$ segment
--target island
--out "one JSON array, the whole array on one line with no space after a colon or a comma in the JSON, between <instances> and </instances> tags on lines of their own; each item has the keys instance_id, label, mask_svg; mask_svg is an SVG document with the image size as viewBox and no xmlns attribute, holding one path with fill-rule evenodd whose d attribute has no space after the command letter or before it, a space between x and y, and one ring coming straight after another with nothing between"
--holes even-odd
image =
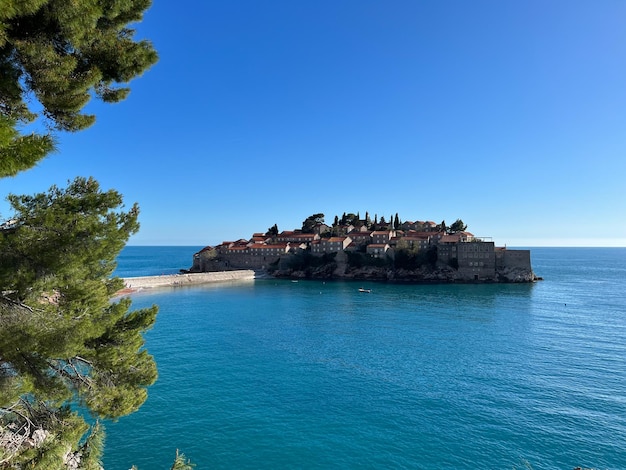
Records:
<instances>
[{"instance_id":1,"label":"island","mask_svg":"<svg viewBox=\"0 0 626 470\"><path fill-rule=\"evenodd\" d=\"M530 250L496 247L491 237L477 237L467 231L467 226L460 218L448 227L443 220L439 225L431 221L401 222L397 214L388 221L383 218L371 220L367 212L365 218L353 213L336 216L331 226L324 223L324 214L319 213L306 217L300 229L279 232L276 224L263 233L254 233L251 238L223 242L216 246L208 246L194 254L192 267L184 272L199 273L239 270L250 270L278 278L305 279L331 279L444 283L524 283L540 280L534 273L531 266Z\"/></svg>"}]
</instances>

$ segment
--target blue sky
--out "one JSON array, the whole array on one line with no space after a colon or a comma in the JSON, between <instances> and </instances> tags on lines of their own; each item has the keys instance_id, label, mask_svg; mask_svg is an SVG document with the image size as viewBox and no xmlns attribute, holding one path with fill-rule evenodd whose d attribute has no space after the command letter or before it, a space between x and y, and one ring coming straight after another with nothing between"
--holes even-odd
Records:
<instances>
[{"instance_id":1,"label":"blue sky","mask_svg":"<svg viewBox=\"0 0 626 470\"><path fill-rule=\"evenodd\" d=\"M110 106L93 101L87 109L97 115L97 123L87 131L59 136L59 151L30 171L0 182L1 193L35 193L79 176L94 176L105 189L119 189L128 204L139 202L141 230L129 243L136 245L207 245L250 236L277 223L280 230L299 228L306 217L322 211L330 222L345 211L386 217L397 212L402 220L452 221L462 217L471 232L507 246L626 246L626 27L626 3L620 0L588 1L466 1L370 0L156 1L137 28L137 37L151 39L159 53L160 63L132 83L128 100ZM8 216L8 205L0 203L0 215Z\"/></svg>"}]
</instances>

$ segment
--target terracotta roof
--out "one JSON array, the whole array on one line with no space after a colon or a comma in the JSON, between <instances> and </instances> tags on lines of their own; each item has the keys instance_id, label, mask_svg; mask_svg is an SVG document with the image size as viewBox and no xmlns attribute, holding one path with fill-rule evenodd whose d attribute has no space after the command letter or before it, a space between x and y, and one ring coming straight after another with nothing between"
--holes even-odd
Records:
<instances>
[{"instance_id":1,"label":"terracotta roof","mask_svg":"<svg viewBox=\"0 0 626 470\"><path fill-rule=\"evenodd\" d=\"M460 238L460 234L453 234L451 235L445 235L441 237L440 242L443 243L454 243L459 242Z\"/></svg>"},{"instance_id":2,"label":"terracotta roof","mask_svg":"<svg viewBox=\"0 0 626 470\"><path fill-rule=\"evenodd\" d=\"M369 231L359 232L361 231L352 231L348 233L349 236L353 238L354 237L370 237L373 232Z\"/></svg>"},{"instance_id":3,"label":"terracotta roof","mask_svg":"<svg viewBox=\"0 0 626 470\"><path fill-rule=\"evenodd\" d=\"M288 245L288 243L283 243L273 244L269 245L269 244L256 243L250 246L251 249L285 249Z\"/></svg>"},{"instance_id":4,"label":"terracotta roof","mask_svg":"<svg viewBox=\"0 0 626 470\"><path fill-rule=\"evenodd\" d=\"M404 239L415 240L429 240L427 239L431 236L427 235L422 235L412 234L404 237L403 236Z\"/></svg>"}]
</instances>

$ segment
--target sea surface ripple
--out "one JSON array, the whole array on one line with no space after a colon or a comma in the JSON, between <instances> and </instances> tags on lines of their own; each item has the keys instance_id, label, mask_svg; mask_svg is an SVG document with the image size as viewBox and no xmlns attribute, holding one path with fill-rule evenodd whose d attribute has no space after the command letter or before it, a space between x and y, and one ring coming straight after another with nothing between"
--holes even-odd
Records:
<instances>
[{"instance_id":1,"label":"sea surface ripple","mask_svg":"<svg viewBox=\"0 0 626 470\"><path fill-rule=\"evenodd\" d=\"M402 285L378 283L261 280L159 290L133 295L133 307L160 305L156 326L146 334L146 346L158 363L159 379L149 390L149 399L139 411L108 425L104 462L106 470L126 470L133 464L144 470L169 468L177 448L201 468L287 468L526 469L572 469L576 466L615 470L626 468L626 249L532 248L533 269L546 280L530 285ZM187 247L128 247L119 258L121 276L159 274L175 266L188 267L194 250ZM373 289L370 294L357 292L359 287Z\"/></svg>"}]
</instances>

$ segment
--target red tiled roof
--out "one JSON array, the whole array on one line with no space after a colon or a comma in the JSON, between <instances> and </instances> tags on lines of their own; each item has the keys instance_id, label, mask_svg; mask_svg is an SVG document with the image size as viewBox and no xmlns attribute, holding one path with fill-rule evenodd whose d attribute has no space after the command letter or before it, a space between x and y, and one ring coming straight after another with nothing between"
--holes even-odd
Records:
<instances>
[{"instance_id":1,"label":"red tiled roof","mask_svg":"<svg viewBox=\"0 0 626 470\"><path fill-rule=\"evenodd\" d=\"M440 242L443 243L454 243L459 242L460 239L460 235L458 234L455 234L451 235L445 235L441 237Z\"/></svg>"},{"instance_id":2,"label":"red tiled roof","mask_svg":"<svg viewBox=\"0 0 626 470\"><path fill-rule=\"evenodd\" d=\"M370 237L373 232L369 231L362 232L358 231L353 231L348 233L348 234L351 238L360 237Z\"/></svg>"},{"instance_id":3,"label":"red tiled roof","mask_svg":"<svg viewBox=\"0 0 626 470\"><path fill-rule=\"evenodd\" d=\"M268 245L270 244L256 243L250 246L251 249L285 249L289 245L286 243L282 243L274 244Z\"/></svg>"}]
</instances>

